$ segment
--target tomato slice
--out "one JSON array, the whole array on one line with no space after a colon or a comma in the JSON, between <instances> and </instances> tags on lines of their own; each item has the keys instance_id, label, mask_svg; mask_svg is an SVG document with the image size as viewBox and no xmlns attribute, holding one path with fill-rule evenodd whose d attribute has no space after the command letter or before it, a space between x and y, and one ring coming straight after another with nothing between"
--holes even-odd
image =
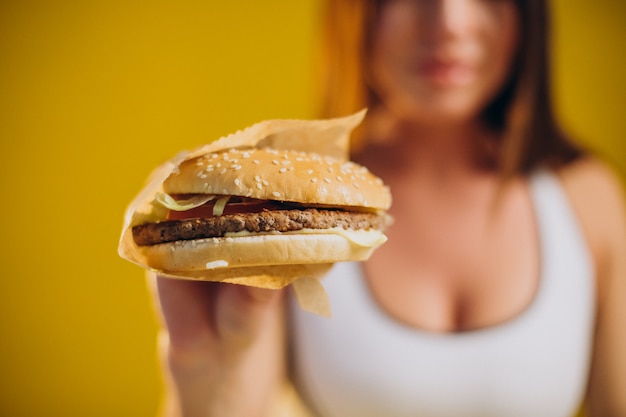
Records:
<instances>
[{"instance_id":1,"label":"tomato slice","mask_svg":"<svg viewBox=\"0 0 626 417\"><path fill-rule=\"evenodd\" d=\"M285 205L275 201L267 200L247 200L249 201L237 202L227 202L222 215L249 213L257 213L266 210L274 210L286 208ZM167 219L170 220L183 220L197 218L208 218L215 217L212 210L217 200L212 200L199 207L184 211L178 211L170 210Z\"/></svg>"}]
</instances>

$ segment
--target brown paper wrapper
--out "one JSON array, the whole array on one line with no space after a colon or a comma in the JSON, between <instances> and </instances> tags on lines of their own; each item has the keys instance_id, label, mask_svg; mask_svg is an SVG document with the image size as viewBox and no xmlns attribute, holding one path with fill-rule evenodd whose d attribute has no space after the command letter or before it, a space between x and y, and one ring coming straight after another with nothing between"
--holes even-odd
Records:
<instances>
[{"instance_id":1,"label":"brown paper wrapper","mask_svg":"<svg viewBox=\"0 0 626 417\"><path fill-rule=\"evenodd\" d=\"M327 295L318 280L330 270L331 264L264 266L239 268L235 267L216 268L203 271L178 271L156 270L150 268L132 237L131 227L140 223L153 211L153 203L158 193L163 191L162 184L178 167L184 161L208 153L236 147L266 147L311 152L347 160L349 151L349 139L352 131L362 120L365 114L365 110L343 118L321 120L270 120L261 122L188 152L182 152L153 171L145 186L127 208L118 249L119 256L168 278L226 282L265 288L279 289L291 284L303 309L322 315L331 315Z\"/></svg>"}]
</instances>

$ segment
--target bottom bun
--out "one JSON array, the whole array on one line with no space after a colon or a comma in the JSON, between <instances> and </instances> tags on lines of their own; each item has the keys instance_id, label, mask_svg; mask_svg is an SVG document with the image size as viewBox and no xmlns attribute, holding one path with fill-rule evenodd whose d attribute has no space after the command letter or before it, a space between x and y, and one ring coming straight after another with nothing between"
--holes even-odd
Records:
<instances>
[{"instance_id":1,"label":"bottom bun","mask_svg":"<svg viewBox=\"0 0 626 417\"><path fill-rule=\"evenodd\" d=\"M197 271L218 271L224 268L232 268L281 265L326 264L344 261L359 261L366 260L377 246L386 240L382 232L375 230L359 231L359 240L351 239L350 233L295 233L273 234L250 234L242 236L181 241L140 247L146 265L155 270L171 273Z\"/></svg>"}]
</instances>

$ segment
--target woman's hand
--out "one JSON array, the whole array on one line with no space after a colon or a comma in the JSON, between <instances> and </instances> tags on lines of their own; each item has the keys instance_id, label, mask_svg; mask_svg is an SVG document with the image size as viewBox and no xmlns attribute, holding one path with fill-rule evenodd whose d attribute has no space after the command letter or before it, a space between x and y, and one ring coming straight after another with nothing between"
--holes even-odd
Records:
<instances>
[{"instance_id":1,"label":"woman's hand","mask_svg":"<svg viewBox=\"0 0 626 417\"><path fill-rule=\"evenodd\" d=\"M282 291L261 289L232 284L179 280L151 276L150 280L158 310L162 318L163 328L160 340L160 349L167 387L164 415L169 417L178 416L263 416L277 392L284 372L284 329L282 315Z\"/></svg>"}]
</instances>

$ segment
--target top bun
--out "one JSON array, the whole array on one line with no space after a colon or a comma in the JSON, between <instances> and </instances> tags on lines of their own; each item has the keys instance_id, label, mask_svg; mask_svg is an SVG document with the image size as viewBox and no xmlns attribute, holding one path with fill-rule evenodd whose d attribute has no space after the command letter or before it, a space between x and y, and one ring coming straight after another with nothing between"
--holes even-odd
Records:
<instances>
[{"instance_id":1,"label":"top bun","mask_svg":"<svg viewBox=\"0 0 626 417\"><path fill-rule=\"evenodd\" d=\"M267 148L233 148L208 154L184 161L174 173L163 183L164 191L169 194L214 194L240 196L266 200L274 200L335 206L350 206L386 210L391 205L391 195L387 186L377 177L364 167L354 163L316 154L289 150L278 150Z\"/></svg>"}]
</instances>

